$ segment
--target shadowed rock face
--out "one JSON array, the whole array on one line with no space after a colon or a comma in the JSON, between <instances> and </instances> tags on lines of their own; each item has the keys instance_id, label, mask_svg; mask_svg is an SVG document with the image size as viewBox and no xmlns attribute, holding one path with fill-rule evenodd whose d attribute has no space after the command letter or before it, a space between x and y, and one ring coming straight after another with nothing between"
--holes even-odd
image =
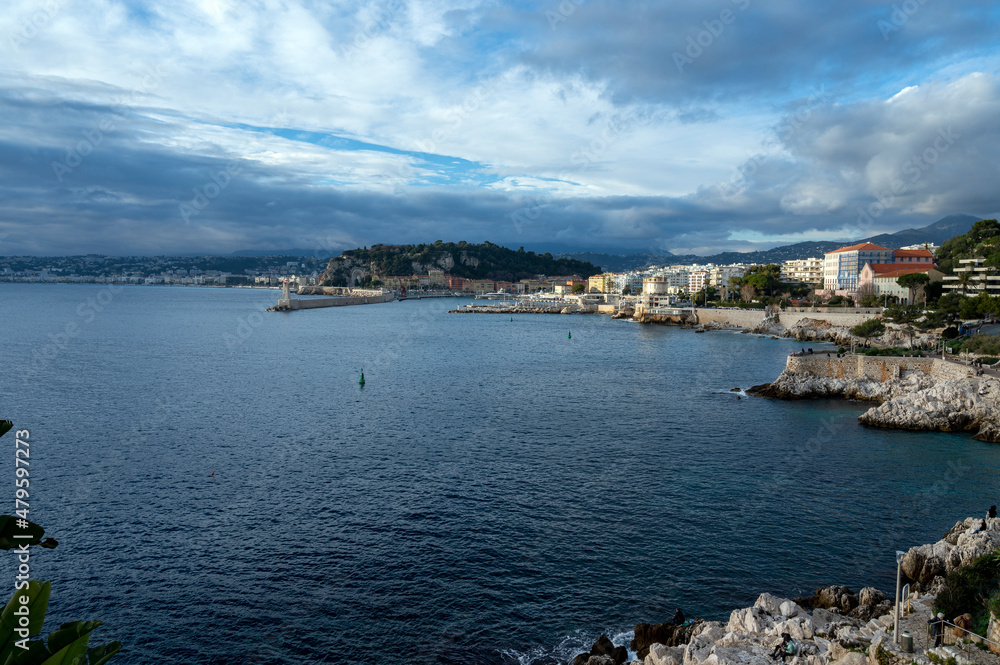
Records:
<instances>
[{"instance_id":1,"label":"shadowed rock face","mask_svg":"<svg viewBox=\"0 0 1000 665\"><path fill-rule=\"evenodd\" d=\"M650 645L655 643L670 647L680 646L689 643L696 629L703 622L696 622L686 626L676 626L671 623L652 624L642 623L636 625L634 631L634 638L630 645L631 649L636 652L638 658L644 659L648 652Z\"/></svg>"},{"instance_id":2,"label":"shadowed rock face","mask_svg":"<svg viewBox=\"0 0 1000 665\"><path fill-rule=\"evenodd\" d=\"M592 646L590 652L577 654L573 661L573 665L620 665L626 661L628 657L628 649L623 646L616 647L606 635L601 635L598 639Z\"/></svg>"}]
</instances>

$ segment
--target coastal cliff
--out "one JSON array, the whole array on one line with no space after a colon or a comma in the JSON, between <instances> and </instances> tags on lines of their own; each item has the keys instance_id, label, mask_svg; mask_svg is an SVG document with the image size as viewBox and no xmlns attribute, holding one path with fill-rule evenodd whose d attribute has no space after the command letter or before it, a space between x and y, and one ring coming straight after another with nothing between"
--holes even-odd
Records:
<instances>
[{"instance_id":1,"label":"coastal cliff","mask_svg":"<svg viewBox=\"0 0 1000 665\"><path fill-rule=\"evenodd\" d=\"M845 398L879 403L858 418L861 423L872 427L949 432L973 432L976 439L1000 443L1000 381L989 377L975 377L971 368L934 358L913 358L850 356L833 358L817 355L789 357L785 370L773 383L754 386L747 391L753 395L778 399Z\"/></svg>"},{"instance_id":2,"label":"coastal cliff","mask_svg":"<svg viewBox=\"0 0 1000 665\"><path fill-rule=\"evenodd\" d=\"M904 556L902 570L912 583L907 613L900 617L900 628L913 634L914 653L903 653L892 639L894 620L891 598L877 588L865 587L856 594L843 585L817 589L813 597L786 599L763 592L751 607L733 610L727 621L695 621L685 626L637 624L629 649L615 645L603 635L588 653L581 653L572 661L574 665L622 665L630 652L637 658L628 665L769 665L775 662L771 652L787 632L798 647L790 665L881 665L893 661L927 665L953 658L958 665L971 665L977 661L947 647L926 648L925 632L937 593L944 583L944 575L1000 547L1000 519L988 519L986 531L977 530L981 519L970 517L956 523L940 542L911 548Z\"/></svg>"}]
</instances>

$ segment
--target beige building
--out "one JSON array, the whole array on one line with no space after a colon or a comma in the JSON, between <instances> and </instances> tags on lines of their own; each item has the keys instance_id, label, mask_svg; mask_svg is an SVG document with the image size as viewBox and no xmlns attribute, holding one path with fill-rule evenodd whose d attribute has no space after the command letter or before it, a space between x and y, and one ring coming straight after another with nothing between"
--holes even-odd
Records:
<instances>
[{"instance_id":1,"label":"beige building","mask_svg":"<svg viewBox=\"0 0 1000 665\"><path fill-rule=\"evenodd\" d=\"M610 293L614 291L614 281L615 277L613 273L602 273L604 274L594 275L588 279L587 293Z\"/></svg>"},{"instance_id":2,"label":"beige building","mask_svg":"<svg viewBox=\"0 0 1000 665\"><path fill-rule=\"evenodd\" d=\"M790 260L782 263L780 277L783 282L790 283L803 283L813 285L817 287L822 287L824 282L824 258L818 257L812 257L804 259Z\"/></svg>"}]
</instances>

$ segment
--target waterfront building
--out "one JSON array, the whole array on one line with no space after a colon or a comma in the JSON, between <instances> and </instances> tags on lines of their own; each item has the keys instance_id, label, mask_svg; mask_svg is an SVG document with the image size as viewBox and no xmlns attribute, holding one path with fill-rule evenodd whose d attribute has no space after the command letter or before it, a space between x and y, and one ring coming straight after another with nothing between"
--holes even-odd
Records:
<instances>
[{"instance_id":1,"label":"waterfront building","mask_svg":"<svg viewBox=\"0 0 1000 665\"><path fill-rule=\"evenodd\" d=\"M816 257L784 261L781 266L781 271L780 280L787 283L800 283L809 284L821 288L824 283L824 258Z\"/></svg>"},{"instance_id":2,"label":"waterfront building","mask_svg":"<svg viewBox=\"0 0 1000 665\"><path fill-rule=\"evenodd\" d=\"M446 278L450 277L450 275L446 276L443 269L428 269L428 282L431 287L445 287L448 283Z\"/></svg>"},{"instance_id":3,"label":"waterfront building","mask_svg":"<svg viewBox=\"0 0 1000 665\"><path fill-rule=\"evenodd\" d=\"M873 287L873 291L876 295L894 297L902 304L915 304L909 302L910 290L899 285L897 281L899 277L909 274L926 273L930 279L931 283L940 282L947 278L943 273L932 266L922 265L906 265L894 263L890 264L866 264L859 275L859 287L869 284Z\"/></svg>"},{"instance_id":4,"label":"waterfront building","mask_svg":"<svg viewBox=\"0 0 1000 665\"><path fill-rule=\"evenodd\" d=\"M858 278L865 264L886 264L894 262L893 250L871 243L863 243L840 248L824 255L824 275L823 286L826 291L835 292L855 292L858 287Z\"/></svg>"},{"instance_id":5,"label":"waterfront building","mask_svg":"<svg viewBox=\"0 0 1000 665\"><path fill-rule=\"evenodd\" d=\"M708 279L710 275L710 269L700 269L694 270L688 273L687 291L690 293L694 293L702 290L708 282Z\"/></svg>"},{"instance_id":6,"label":"waterfront building","mask_svg":"<svg viewBox=\"0 0 1000 665\"><path fill-rule=\"evenodd\" d=\"M742 278L746 273L749 265L743 264L732 264L723 266L713 266L710 271L709 284L714 287L721 288L728 287L730 278Z\"/></svg>"},{"instance_id":7,"label":"waterfront building","mask_svg":"<svg viewBox=\"0 0 1000 665\"><path fill-rule=\"evenodd\" d=\"M943 278L945 292L957 292L974 296L980 293L988 293L992 295L1000 295L1000 271L984 264L984 258L959 259L959 266L954 269L954 275L948 275Z\"/></svg>"},{"instance_id":8,"label":"waterfront building","mask_svg":"<svg viewBox=\"0 0 1000 665\"><path fill-rule=\"evenodd\" d=\"M611 273L604 273L591 276L588 281L587 290L590 293L609 293L613 292L614 286L614 275Z\"/></svg>"}]
</instances>

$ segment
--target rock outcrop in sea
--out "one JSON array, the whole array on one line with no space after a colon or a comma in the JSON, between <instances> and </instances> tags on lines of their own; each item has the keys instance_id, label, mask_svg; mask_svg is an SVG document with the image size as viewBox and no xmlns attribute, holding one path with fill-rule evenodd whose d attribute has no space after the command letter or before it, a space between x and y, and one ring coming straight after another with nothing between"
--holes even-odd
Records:
<instances>
[{"instance_id":1,"label":"rock outcrop in sea","mask_svg":"<svg viewBox=\"0 0 1000 665\"><path fill-rule=\"evenodd\" d=\"M1000 442L1000 381L990 377L976 377L973 368L939 359L921 358L849 356L832 358L816 354L811 356L789 358L786 368L773 383L754 386L747 391L753 395L778 399L801 399L838 397L879 403L860 416L858 421L868 426L899 429L951 432L972 432L978 440Z\"/></svg>"},{"instance_id":2,"label":"rock outcrop in sea","mask_svg":"<svg viewBox=\"0 0 1000 665\"><path fill-rule=\"evenodd\" d=\"M903 387L894 388L895 395L860 416L859 421L865 425L888 428L950 432L975 432L974 438L985 441L1000 442L1000 381L994 379L968 378L941 382L935 385L916 390Z\"/></svg>"}]
</instances>

